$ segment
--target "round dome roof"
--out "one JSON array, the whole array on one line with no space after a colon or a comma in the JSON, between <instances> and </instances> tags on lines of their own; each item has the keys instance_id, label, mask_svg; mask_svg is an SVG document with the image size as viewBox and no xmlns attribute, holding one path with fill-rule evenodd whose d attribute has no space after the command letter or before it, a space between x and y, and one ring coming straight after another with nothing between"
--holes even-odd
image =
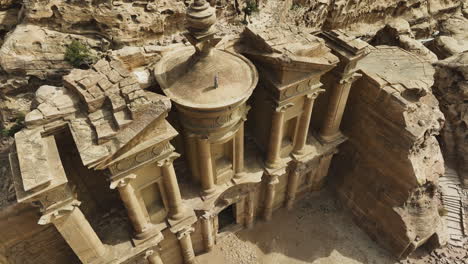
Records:
<instances>
[{"instance_id":1,"label":"round dome roof","mask_svg":"<svg viewBox=\"0 0 468 264\"><path fill-rule=\"evenodd\" d=\"M173 51L164 56L156 66L155 73L158 82L166 95L177 104L193 108L217 108L231 105L241 101L250 96L258 81L258 74L256 69L252 63L241 55L234 54L227 51L213 49L211 54L207 56L196 56L194 47L184 47Z\"/></svg>"}]
</instances>

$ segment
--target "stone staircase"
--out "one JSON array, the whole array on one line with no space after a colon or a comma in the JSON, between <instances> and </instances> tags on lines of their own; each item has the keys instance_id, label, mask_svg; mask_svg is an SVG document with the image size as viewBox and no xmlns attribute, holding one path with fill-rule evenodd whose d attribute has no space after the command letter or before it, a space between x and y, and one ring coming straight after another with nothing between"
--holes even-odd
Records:
<instances>
[{"instance_id":1,"label":"stone staircase","mask_svg":"<svg viewBox=\"0 0 468 264\"><path fill-rule=\"evenodd\" d=\"M439 184L441 192L442 203L448 214L444 217L446 222L449 240L448 243L453 246L459 247L463 247L463 237L467 235L466 223L464 217L465 214L463 206L463 191L458 173L446 162L445 173L439 180Z\"/></svg>"}]
</instances>

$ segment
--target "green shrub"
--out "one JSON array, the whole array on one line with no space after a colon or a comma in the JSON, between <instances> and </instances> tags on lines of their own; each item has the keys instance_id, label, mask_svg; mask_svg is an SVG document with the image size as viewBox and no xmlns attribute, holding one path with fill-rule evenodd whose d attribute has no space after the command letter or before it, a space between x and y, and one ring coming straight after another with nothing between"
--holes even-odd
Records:
<instances>
[{"instance_id":1,"label":"green shrub","mask_svg":"<svg viewBox=\"0 0 468 264\"><path fill-rule=\"evenodd\" d=\"M96 61L96 59L92 54L88 46L87 46L79 41L73 40L71 44L67 46L67 48L65 54L65 60L73 66L73 67L78 68L86 68L88 67Z\"/></svg>"},{"instance_id":2,"label":"green shrub","mask_svg":"<svg viewBox=\"0 0 468 264\"><path fill-rule=\"evenodd\" d=\"M24 119L25 121L25 115L22 113L18 113L16 116L15 123L8 129L9 128L4 128L0 130L0 136L5 137L12 137L18 132L24 128L25 126Z\"/></svg>"}]
</instances>

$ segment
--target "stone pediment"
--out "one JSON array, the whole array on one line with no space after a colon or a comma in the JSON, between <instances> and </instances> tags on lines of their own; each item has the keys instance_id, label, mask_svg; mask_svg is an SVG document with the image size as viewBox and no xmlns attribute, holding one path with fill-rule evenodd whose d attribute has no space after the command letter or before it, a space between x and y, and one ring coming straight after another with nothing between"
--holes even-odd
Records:
<instances>
[{"instance_id":1,"label":"stone pediment","mask_svg":"<svg viewBox=\"0 0 468 264\"><path fill-rule=\"evenodd\" d=\"M171 147L169 141L179 133L164 119L165 115L152 121L135 136L112 155L105 159L103 161L96 165L96 169L101 169L110 168L113 173L118 172L126 171L130 169L146 163L157 158L167 151Z\"/></svg>"},{"instance_id":2,"label":"stone pediment","mask_svg":"<svg viewBox=\"0 0 468 264\"><path fill-rule=\"evenodd\" d=\"M314 74L320 75L327 71L331 70L338 62L338 58L331 53L329 48L325 45L325 41L317 37L293 27L282 27L281 26L268 28L247 27L244 34L250 47L244 51L249 58L264 68L273 73L278 82L285 83L302 79Z\"/></svg>"}]
</instances>

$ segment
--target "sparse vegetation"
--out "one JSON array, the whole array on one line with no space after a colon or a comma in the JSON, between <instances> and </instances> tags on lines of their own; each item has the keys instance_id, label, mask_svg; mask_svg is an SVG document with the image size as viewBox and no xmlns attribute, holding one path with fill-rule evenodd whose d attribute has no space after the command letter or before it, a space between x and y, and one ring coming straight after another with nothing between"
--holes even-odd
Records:
<instances>
[{"instance_id":1,"label":"sparse vegetation","mask_svg":"<svg viewBox=\"0 0 468 264\"><path fill-rule=\"evenodd\" d=\"M97 59L91 52L89 47L86 45L74 39L70 45L68 45L65 55L65 60L69 63L74 67L79 68L89 68L90 65L94 63Z\"/></svg>"},{"instance_id":2,"label":"sparse vegetation","mask_svg":"<svg viewBox=\"0 0 468 264\"><path fill-rule=\"evenodd\" d=\"M9 128L4 128L0 130L0 136L5 137L12 137L18 132L25 127L24 121L25 119L25 115L22 113L18 113L15 120L13 125Z\"/></svg>"},{"instance_id":3,"label":"sparse vegetation","mask_svg":"<svg viewBox=\"0 0 468 264\"><path fill-rule=\"evenodd\" d=\"M290 10L294 11L299 9L301 6L299 4L295 3L294 2L291 6Z\"/></svg>"},{"instance_id":4,"label":"sparse vegetation","mask_svg":"<svg viewBox=\"0 0 468 264\"><path fill-rule=\"evenodd\" d=\"M244 24L248 24L250 19L250 16L254 13L259 12L259 8L256 2L252 1L247 1L245 6L242 11L244 12L244 20L242 21ZM250 22L251 24L251 21Z\"/></svg>"}]
</instances>

